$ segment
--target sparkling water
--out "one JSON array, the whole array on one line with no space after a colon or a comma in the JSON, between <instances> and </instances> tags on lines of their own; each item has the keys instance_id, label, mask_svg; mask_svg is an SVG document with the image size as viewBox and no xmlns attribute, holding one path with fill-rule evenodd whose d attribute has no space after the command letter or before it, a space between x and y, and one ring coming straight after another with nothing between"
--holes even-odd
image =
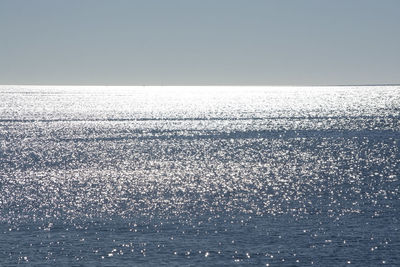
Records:
<instances>
[{"instance_id":1,"label":"sparkling water","mask_svg":"<svg viewBox=\"0 0 400 267\"><path fill-rule=\"evenodd\" d=\"M38 266L158 266L241 265L280 266L354 266L400 265L400 146L400 86L337 87L134 87L0 86L0 266L23 264Z\"/></svg>"}]
</instances>

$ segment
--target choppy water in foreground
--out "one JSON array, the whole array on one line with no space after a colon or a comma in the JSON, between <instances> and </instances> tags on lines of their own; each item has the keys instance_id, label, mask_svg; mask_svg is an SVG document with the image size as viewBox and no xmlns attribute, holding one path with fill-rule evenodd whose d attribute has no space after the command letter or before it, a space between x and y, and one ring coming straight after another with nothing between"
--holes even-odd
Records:
<instances>
[{"instance_id":1,"label":"choppy water in foreground","mask_svg":"<svg viewBox=\"0 0 400 267\"><path fill-rule=\"evenodd\" d=\"M23 263L34 265L86 266L169 265L176 266L221 265L304 266L340 266L349 264L359 266L400 265L400 153L400 87L187 87L32 87L2 86L0 93L0 266L11 266Z\"/></svg>"}]
</instances>

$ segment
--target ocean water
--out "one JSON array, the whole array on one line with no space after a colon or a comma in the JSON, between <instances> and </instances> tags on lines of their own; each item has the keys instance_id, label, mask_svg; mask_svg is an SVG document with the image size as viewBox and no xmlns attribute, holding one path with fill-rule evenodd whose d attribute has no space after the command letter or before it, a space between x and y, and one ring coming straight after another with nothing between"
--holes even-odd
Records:
<instances>
[{"instance_id":1,"label":"ocean water","mask_svg":"<svg viewBox=\"0 0 400 267\"><path fill-rule=\"evenodd\" d=\"M26 265L31 266L231 266L240 265L275 266L400 266L400 86L338 87L125 87L0 86L0 266Z\"/></svg>"}]
</instances>

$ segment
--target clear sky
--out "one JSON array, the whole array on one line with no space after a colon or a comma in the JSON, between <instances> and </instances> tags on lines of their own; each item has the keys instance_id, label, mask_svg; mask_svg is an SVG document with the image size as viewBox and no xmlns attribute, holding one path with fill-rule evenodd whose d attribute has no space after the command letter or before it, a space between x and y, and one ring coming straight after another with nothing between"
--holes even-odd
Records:
<instances>
[{"instance_id":1,"label":"clear sky","mask_svg":"<svg viewBox=\"0 0 400 267\"><path fill-rule=\"evenodd\" d=\"M296 85L400 83L400 0L190 0L12 0L0 0L0 84L75 84L120 85Z\"/></svg>"}]
</instances>

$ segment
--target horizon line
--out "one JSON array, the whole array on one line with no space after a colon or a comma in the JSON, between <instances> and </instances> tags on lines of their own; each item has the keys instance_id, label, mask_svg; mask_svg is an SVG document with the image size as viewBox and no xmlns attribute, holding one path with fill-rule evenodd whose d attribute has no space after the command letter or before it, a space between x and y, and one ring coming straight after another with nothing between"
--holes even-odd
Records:
<instances>
[{"instance_id":1,"label":"horizon line","mask_svg":"<svg viewBox=\"0 0 400 267\"><path fill-rule=\"evenodd\" d=\"M273 85L249 84L192 84L139 84L123 85L101 84L0 84L0 86L51 86L58 87L62 86L73 87L81 86L94 87L186 87L246 87L330 87L353 86L400 86L400 83L378 83L374 84L325 84L321 85L317 84L313 85L293 85L289 84L285 85Z\"/></svg>"}]
</instances>

